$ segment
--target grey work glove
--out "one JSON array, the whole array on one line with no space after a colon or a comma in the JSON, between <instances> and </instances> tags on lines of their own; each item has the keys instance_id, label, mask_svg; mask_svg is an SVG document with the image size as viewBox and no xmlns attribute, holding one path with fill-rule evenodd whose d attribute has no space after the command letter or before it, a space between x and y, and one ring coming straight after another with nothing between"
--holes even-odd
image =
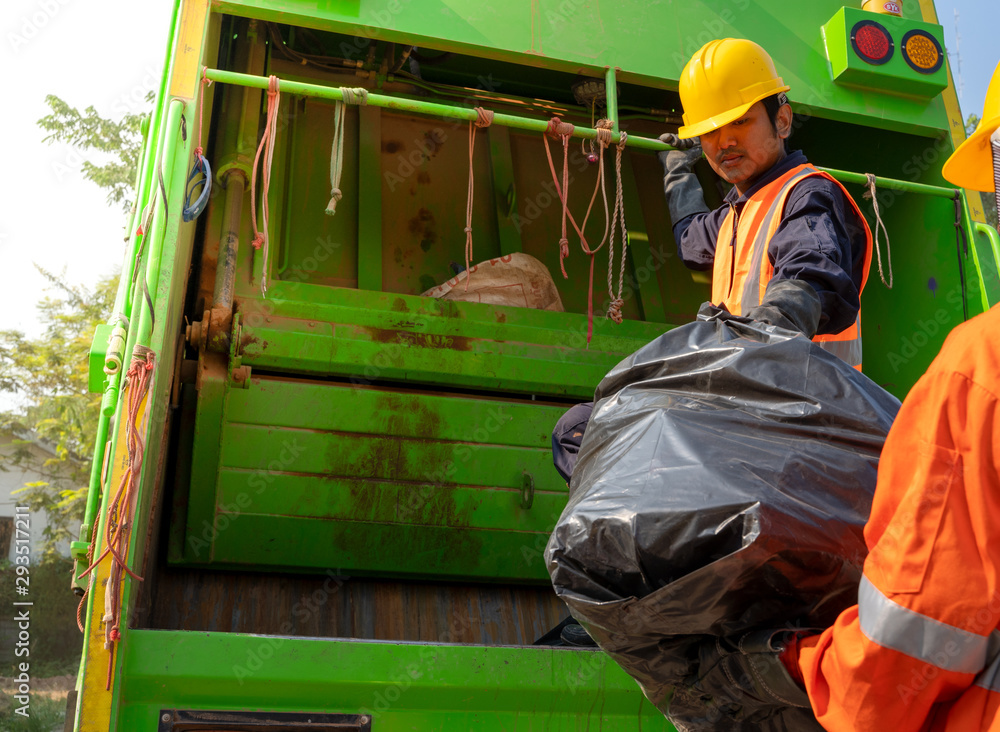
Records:
<instances>
[{"instance_id":1,"label":"grey work glove","mask_svg":"<svg viewBox=\"0 0 1000 732\"><path fill-rule=\"evenodd\" d=\"M657 138L662 142L673 147L678 150L689 150L696 147L700 147L700 143L697 137L686 138L682 139L676 133L664 133Z\"/></svg>"},{"instance_id":2,"label":"grey work glove","mask_svg":"<svg viewBox=\"0 0 1000 732\"><path fill-rule=\"evenodd\" d=\"M762 303L742 314L746 317L779 327L800 332L810 339L814 337L818 328L821 314L821 304L815 289L803 280L771 280L767 286Z\"/></svg>"},{"instance_id":3,"label":"grey work glove","mask_svg":"<svg viewBox=\"0 0 1000 732\"><path fill-rule=\"evenodd\" d=\"M680 149L661 151L658 156L664 168L664 192L672 223L676 223L689 215L710 211L705 202L701 186L693 170L694 164L702 155L702 150L696 138L681 140L673 133L666 133L660 136L660 141Z\"/></svg>"},{"instance_id":4,"label":"grey work glove","mask_svg":"<svg viewBox=\"0 0 1000 732\"><path fill-rule=\"evenodd\" d=\"M801 637L818 631L765 630L751 632L739 637L716 638L703 644L699 650L699 665L694 690L715 699L717 703L742 707L745 714L772 707L810 707L808 696L793 679L778 657L785 649L784 643L794 637Z\"/></svg>"}]
</instances>

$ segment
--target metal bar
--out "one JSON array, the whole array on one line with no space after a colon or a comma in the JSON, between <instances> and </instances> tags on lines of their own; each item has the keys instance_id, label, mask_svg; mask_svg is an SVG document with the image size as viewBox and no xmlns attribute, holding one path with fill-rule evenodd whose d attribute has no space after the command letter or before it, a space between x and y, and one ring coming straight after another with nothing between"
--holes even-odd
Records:
<instances>
[{"instance_id":1,"label":"metal bar","mask_svg":"<svg viewBox=\"0 0 1000 732\"><path fill-rule=\"evenodd\" d=\"M618 104L617 93L617 67L609 67L606 68L605 83L606 109L607 118L611 120L613 124L612 133L618 135L619 129Z\"/></svg>"},{"instance_id":2,"label":"metal bar","mask_svg":"<svg viewBox=\"0 0 1000 732\"><path fill-rule=\"evenodd\" d=\"M986 286L985 274L979 257L976 233L966 200L958 200L960 225L964 233L964 237L967 250L971 250L972 263L975 269L975 274L978 278L978 285L983 311L988 310L990 306ZM963 284L967 292L971 276L967 272ZM968 259L970 251L964 252L964 258ZM963 253L959 252L958 256L962 257Z\"/></svg>"},{"instance_id":3,"label":"metal bar","mask_svg":"<svg viewBox=\"0 0 1000 732\"><path fill-rule=\"evenodd\" d=\"M241 172L234 169L227 174L226 192L223 221L223 231L220 239L213 305L231 310L233 304L237 255L239 246L239 228L242 212L242 202L244 194L244 178Z\"/></svg>"},{"instance_id":4,"label":"metal bar","mask_svg":"<svg viewBox=\"0 0 1000 732\"><path fill-rule=\"evenodd\" d=\"M102 414L98 417L98 425L95 440L95 456L93 460L88 486L84 520L80 530L79 541L74 543L80 545L80 551L84 554L83 558L74 556L76 562L72 584L85 589L89 579L83 580L78 580L79 575L87 568L87 561L85 548L90 545L94 524L99 520L98 513L98 503L101 497L101 479L104 467L103 459L108 438L110 418Z\"/></svg>"},{"instance_id":5,"label":"metal bar","mask_svg":"<svg viewBox=\"0 0 1000 732\"><path fill-rule=\"evenodd\" d=\"M986 236L989 242L997 271L1000 273L1000 238L996 229L983 222L972 222L976 233Z\"/></svg>"},{"instance_id":6,"label":"metal bar","mask_svg":"<svg viewBox=\"0 0 1000 732\"><path fill-rule=\"evenodd\" d=\"M497 220L501 255L524 251L519 225L515 225L515 219L510 215L516 211L516 191L513 158L509 134L506 128L492 126L486 130L490 148L490 158L494 189L494 204Z\"/></svg>"},{"instance_id":7,"label":"metal bar","mask_svg":"<svg viewBox=\"0 0 1000 732\"><path fill-rule=\"evenodd\" d=\"M153 315L149 308L155 305L155 292L159 282L160 262L167 226L167 203L162 198L170 195L173 175L172 165L177 147L177 138L184 104L178 98L171 101L166 114L165 133L157 150L156 175L163 177L162 191L156 178L152 181L154 199L152 223L149 231L143 234L147 238L145 271L139 273L134 286L133 302L137 303L138 313L132 317L133 323L138 322L134 339L128 338L132 346L128 353L133 353L136 345L147 346L152 338ZM144 290L149 292L152 303L145 302Z\"/></svg>"},{"instance_id":8,"label":"metal bar","mask_svg":"<svg viewBox=\"0 0 1000 732\"><path fill-rule=\"evenodd\" d=\"M660 289L658 271L647 272L645 278L640 279L638 275L641 265L645 269L645 263L653 260L651 243L646 233L649 229L641 203L638 180L631 162L630 156L627 151L622 157L622 183L627 219L629 223L628 240L622 246L621 256L626 257L627 286L631 285L639 304L642 318L648 322L667 323L666 309ZM616 270L612 276L616 287L619 274L616 263ZM656 245L662 248L666 244L661 240Z\"/></svg>"},{"instance_id":9,"label":"metal bar","mask_svg":"<svg viewBox=\"0 0 1000 732\"><path fill-rule=\"evenodd\" d=\"M392 97L386 95L369 93L367 99L367 105L408 112L461 120L474 121L478 116L474 109ZM876 177L876 185L883 188L905 192L918 193L946 198L954 198L955 189L881 177ZM281 80L280 89L287 93L342 101L343 95L339 88ZM208 68L206 75L209 80L246 86L259 89L266 89L269 82L267 78ZM508 114L496 113L492 123L523 130L544 133L548 127L548 121L531 119ZM626 143L629 147L653 151L668 150L672 147L657 140L630 135ZM816 166L820 170L826 172L839 181L866 185L868 177L864 174ZM586 139L596 139L596 132L593 128L575 127L571 136ZM612 92L606 91L610 105ZM619 141L616 135L612 142Z\"/></svg>"},{"instance_id":10,"label":"metal bar","mask_svg":"<svg viewBox=\"0 0 1000 732\"><path fill-rule=\"evenodd\" d=\"M971 219L967 206L962 205L962 226L965 227L967 239L969 244L975 269L979 279L979 288L983 311L989 310L991 306L987 284L987 274L984 270L983 263L980 258L978 248L976 222Z\"/></svg>"},{"instance_id":11,"label":"metal bar","mask_svg":"<svg viewBox=\"0 0 1000 732\"><path fill-rule=\"evenodd\" d=\"M956 192L955 188L943 187L875 176L875 182L877 187L904 192L917 193L953 199ZM866 174L821 167L817 166L817 169L826 172L839 181L846 183L853 183L867 186L867 178Z\"/></svg>"},{"instance_id":12,"label":"metal bar","mask_svg":"<svg viewBox=\"0 0 1000 732\"><path fill-rule=\"evenodd\" d=\"M225 90L219 100L220 109L238 109L238 124L234 130L231 125L222 125L216 148L223 153L217 158L220 163L216 178L223 184L225 191L223 225L220 237L216 276L213 295L213 307L222 307L232 311L239 254L239 238L245 194L250 182L250 169L257 141L261 93L234 86ZM248 73L260 75L265 67L266 46L258 31L258 23L254 19L247 23L244 18L238 24L237 32L247 35L248 43L239 45L236 63ZM213 112L215 107L214 98L207 87L202 94L201 104L208 108L211 99ZM211 126L211 115L208 115L209 124L204 133L206 140Z\"/></svg>"},{"instance_id":13,"label":"metal bar","mask_svg":"<svg viewBox=\"0 0 1000 732\"><path fill-rule=\"evenodd\" d=\"M474 122L478 117L475 109L394 97L382 94L368 93L367 106L386 108L395 110ZM339 88L284 80L280 80L280 90L286 93L342 101L343 95ZM209 80L246 86L265 90L270 82L267 78L208 68L206 75ZM548 129L548 120L539 120L495 112L493 123L527 131L543 133ZM628 144L634 147L653 150L670 149L660 141L634 137L629 137ZM575 127L573 137L596 140L596 132L593 128Z\"/></svg>"}]
</instances>

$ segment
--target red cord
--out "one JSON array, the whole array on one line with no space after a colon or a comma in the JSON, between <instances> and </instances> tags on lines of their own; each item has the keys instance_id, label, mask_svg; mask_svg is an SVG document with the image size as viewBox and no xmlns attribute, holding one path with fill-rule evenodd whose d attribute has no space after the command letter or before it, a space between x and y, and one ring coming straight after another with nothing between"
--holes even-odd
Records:
<instances>
[{"instance_id":1,"label":"red cord","mask_svg":"<svg viewBox=\"0 0 1000 732\"><path fill-rule=\"evenodd\" d=\"M212 81L207 78L207 66L203 68L201 94L201 98L198 110L198 142L194 149L195 161L199 158L203 156L204 150L202 143L202 135L203 113L205 102L205 92L208 86L212 85Z\"/></svg>"}]
</instances>

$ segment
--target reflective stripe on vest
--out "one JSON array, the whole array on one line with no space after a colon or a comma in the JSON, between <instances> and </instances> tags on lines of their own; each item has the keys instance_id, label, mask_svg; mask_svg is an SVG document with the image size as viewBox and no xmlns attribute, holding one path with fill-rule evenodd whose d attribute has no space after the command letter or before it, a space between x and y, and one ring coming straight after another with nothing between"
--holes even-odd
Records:
<instances>
[{"instance_id":1,"label":"reflective stripe on vest","mask_svg":"<svg viewBox=\"0 0 1000 732\"><path fill-rule=\"evenodd\" d=\"M1000 632L994 631L990 637L990 647L988 653L988 665L977 676L973 681L974 685L978 686L992 692L1000 693Z\"/></svg>"},{"instance_id":2,"label":"reflective stripe on vest","mask_svg":"<svg viewBox=\"0 0 1000 732\"><path fill-rule=\"evenodd\" d=\"M787 197L796 184L809 176L821 176L837 184L863 223L866 236L866 250L859 296L867 280L871 262L873 245L872 235L861 211L843 186L828 175L807 164L803 164L792 169L759 190L748 198L739 217L735 217L735 209L731 207L720 228L715 251L712 298L713 303L725 305L730 312L739 315L760 304L774 272L770 259L766 255L771 240L780 225ZM814 342L859 370L862 364L860 310L853 324L839 333L818 335L813 338Z\"/></svg>"},{"instance_id":3,"label":"reflective stripe on vest","mask_svg":"<svg viewBox=\"0 0 1000 732\"><path fill-rule=\"evenodd\" d=\"M944 623L897 604L874 586L864 575L859 586L858 609L860 627L865 636L878 645L901 653L944 670L959 673L979 674L1000 642L1000 636L995 632L989 636L982 636Z\"/></svg>"}]
</instances>

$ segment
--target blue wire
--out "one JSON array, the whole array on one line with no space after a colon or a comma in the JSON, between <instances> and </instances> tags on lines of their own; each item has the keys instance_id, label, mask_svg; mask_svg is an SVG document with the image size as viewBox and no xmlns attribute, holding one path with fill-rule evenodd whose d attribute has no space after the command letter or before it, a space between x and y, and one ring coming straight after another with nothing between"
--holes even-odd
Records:
<instances>
[{"instance_id":1,"label":"blue wire","mask_svg":"<svg viewBox=\"0 0 1000 732\"><path fill-rule=\"evenodd\" d=\"M190 222L199 216L204 210L211 195L212 181L211 169L208 161L204 156L199 154L197 159L193 166L186 185L185 207L182 214L184 222ZM196 200L192 203L192 198L200 185L202 189ZM198 175L202 175L203 179L195 180Z\"/></svg>"}]
</instances>

